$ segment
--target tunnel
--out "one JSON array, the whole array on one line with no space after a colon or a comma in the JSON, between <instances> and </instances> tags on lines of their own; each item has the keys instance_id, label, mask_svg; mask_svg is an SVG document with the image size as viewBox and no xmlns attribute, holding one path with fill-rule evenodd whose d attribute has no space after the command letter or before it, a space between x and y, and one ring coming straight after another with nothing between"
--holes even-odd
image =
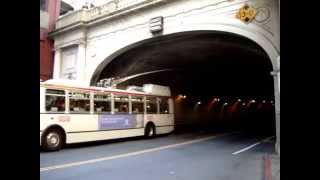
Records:
<instances>
[{"instance_id":1,"label":"tunnel","mask_svg":"<svg viewBox=\"0 0 320 180\"><path fill-rule=\"evenodd\" d=\"M141 86L148 83L169 86L175 103L175 122L177 131L181 130L200 129L211 131L228 131L239 130L254 134L275 135L275 128L274 86L273 77L269 74L273 69L270 59L264 50L257 44L253 41L245 37L231 33L215 31L192 31L154 37L127 47L115 56L109 57L102 63L94 74L91 80L91 85L95 85L101 79L113 77L125 77L141 73L162 70L156 73L140 76L119 84L119 88L125 88L129 85Z\"/></svg>"}]
</instances>

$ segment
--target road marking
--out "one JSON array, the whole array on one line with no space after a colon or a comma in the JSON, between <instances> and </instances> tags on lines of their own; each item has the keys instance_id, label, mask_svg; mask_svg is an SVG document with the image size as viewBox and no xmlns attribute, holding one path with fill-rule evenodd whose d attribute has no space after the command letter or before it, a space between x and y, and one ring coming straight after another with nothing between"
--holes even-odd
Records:
<instances>
[{"instance_id":1,"label":"road marking","mask_svg":"<svg viewBox=\"0 0 320 180\"><path fill-rule=\"evenodd\" d=\"M271 136L271 137L266 138L262 140L261 141L251 145L247 147L233 153L231 154L235 155L245 151L254 147L260 144L265 141L267 141L274 137L275 136Z\"/></svg>"},{"instance_id":2,"label":"road marking","mask_svg":"<svg viewBox=\"0 0 320 180\"><path fill-rule=\"evenodd\" d=\"M77 166L104 161L115 159L132 156L151 152L158 151L166 149L173 148L181 146L195 143L199 142L204 141L215 138L232 134L239 133L237 132L233 132L224 134L218 135L216 135L198 139L185 142L181 143L173 144L144 150L128 153L112 156L99 158L83 161L76 162L59 165L52 166L40 168L40 172L48 171L57 169L61 169L71 167Z\"/></svg>"}]
</instances>

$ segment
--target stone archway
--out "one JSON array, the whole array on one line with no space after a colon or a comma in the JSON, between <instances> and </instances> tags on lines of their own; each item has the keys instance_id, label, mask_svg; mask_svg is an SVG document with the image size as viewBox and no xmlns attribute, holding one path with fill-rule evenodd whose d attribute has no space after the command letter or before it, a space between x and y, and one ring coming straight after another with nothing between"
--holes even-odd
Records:
<instances>
[{"instance_id":1,"label":"stone archway","mask_svg":"<svg viewBox=\"0 0 320 180\"><path fill-rule=\"evenodd\" d=\"M268 39L262 36L258 33L254 33L233 27L229 26L226 29L226 26L213 25L215 29L224 29L223 33L224 32L232 32L236 31L236 34L253 41L258 45L265 51L269 58L271 62L273 69L271 73L274 77L274 94L275 98L276 126L277 141L276 145L276 149L279 154L280 152L280 94L279 83L280 79L279 62L279 54L275 47ZM111 61L127 51L132 50L142 45L147 43L151 43L155 41L161 40L164 36L162 36L153 38L144 40L143 40L125 47L112 54L99 64L98 68L95 71L92 76L90 84L94 84L98 80L100 75L102 71ZM190 32L195 32L193 31L183 31L185 32L173 33L165 36L171 36L171 38L178 38L178 35L184 34L188 34ZM192 27L192 26L188 29L201 29L205 27L198 26Z\"/></svg>"}]
</instances>

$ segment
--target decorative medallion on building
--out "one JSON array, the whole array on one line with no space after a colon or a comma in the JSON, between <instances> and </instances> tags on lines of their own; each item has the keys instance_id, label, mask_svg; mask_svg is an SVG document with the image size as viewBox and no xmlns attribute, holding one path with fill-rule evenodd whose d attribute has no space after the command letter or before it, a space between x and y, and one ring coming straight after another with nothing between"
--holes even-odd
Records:
<instances>
[{"instance_id":1,"label":"decorative medallion on building","mask_svg":"<svg viewBox=\"0 0 320 180\"><path fill-rule=\"evenodd\" d=\"M253 19L255 19L257 12L255 8L250 6L246 4L247 5L245 5L241 8L240 9L236 14L236 18L237 18L246 23L250 23Z\"/></svg>"},{"instance_id":2,"label":"decorative medallion on building","mask_svg":"<svg viewBox=\"0 0 320 180\"><path fill-rule=\"evenodd\" d=\"M267 7L259 7L261 8L257 8L257 13L255 19L255 21L259 23L263 23L270 19L271 15L271 11L270 13L271 10Z\"/></svg>"}]
</instances>

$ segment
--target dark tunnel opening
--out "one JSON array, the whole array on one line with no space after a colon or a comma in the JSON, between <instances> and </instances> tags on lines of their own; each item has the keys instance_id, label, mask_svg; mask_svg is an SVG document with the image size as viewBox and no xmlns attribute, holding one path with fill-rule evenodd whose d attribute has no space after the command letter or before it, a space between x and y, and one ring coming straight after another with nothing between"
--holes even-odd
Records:
<instances>
[{"instance_id":1,"label":"dark tunnel opening","mask_svg":"<svg viewBox=\"0 0 320 180\"><path fill-rule=\"evenodd\" d=\"M175 119L177 131L191 130L198 129L210 131L224 131L239 130L254 134L269 135L275 135L275 117L273 77L269 74L272 70L272 65L268 56L263 49L254 42L246 38L233 34L221 32L198 31L158 37L151 41L143 43L128 50L116 57L108 64L104 67L100 74L96 75L98 78L93 84L97 82L101 79L118 76L124 77L136 74L155 70L170 69L170 70L138 77L125 82L118 86L122 88L132 85L140 86L147 83L169 86L172 92L172 96L175 100Z\"/></svg>"}]
</instances>

